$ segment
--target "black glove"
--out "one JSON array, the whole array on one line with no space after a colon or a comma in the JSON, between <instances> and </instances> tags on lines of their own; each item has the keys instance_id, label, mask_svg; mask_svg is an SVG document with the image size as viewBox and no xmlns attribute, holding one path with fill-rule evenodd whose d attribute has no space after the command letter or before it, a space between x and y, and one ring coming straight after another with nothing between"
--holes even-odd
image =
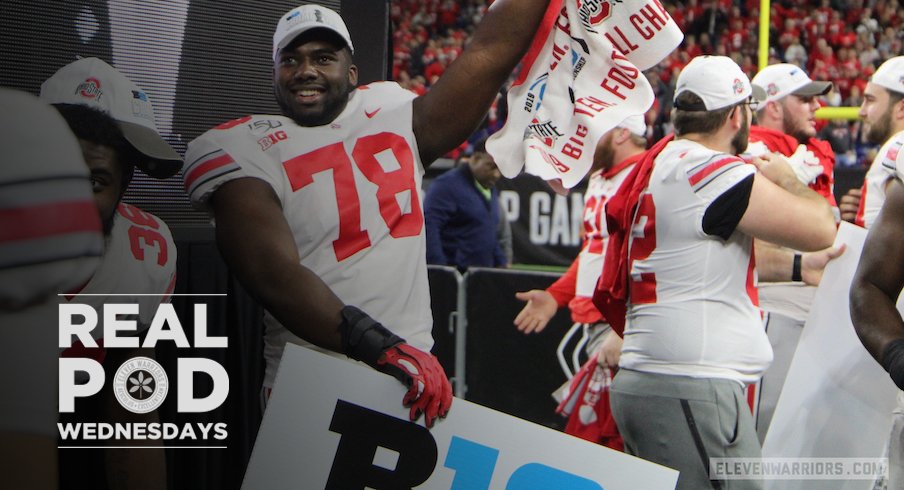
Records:
<instances>
[{"instance_id":1,"label":"black glove","mask_svg":"<svg viewBox=\"0 0 904 490\"><path fill-rule=\"evenodd\" d=\"M882 361L883 366L899 389L904 390L904 339L899 339L890 343L883 352Z\"/></svg>"}]
</instances>

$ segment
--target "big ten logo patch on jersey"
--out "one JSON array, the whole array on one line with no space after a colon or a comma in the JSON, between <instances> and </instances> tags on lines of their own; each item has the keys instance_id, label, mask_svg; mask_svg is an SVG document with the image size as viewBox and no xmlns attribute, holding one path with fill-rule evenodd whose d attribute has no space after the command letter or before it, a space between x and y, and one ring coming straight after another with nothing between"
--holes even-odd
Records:
<instances>
[{"instance_id":1,"label":"big ten logo patch on jersey","mask_svg":"<svg viewBox=\"0 0 904 490\"><path fill-rule=\"evenodd\" d=\"M138 355L117 366L106 366L86 353L86 357L60 357L59 362L59 413L74 413L77 399L95 396L109 383L118 402L124 409L137 414L148 413L158 408L169 397L175 394L177 411L181 413L200 413L215 410L226 400L229 392L229 377L221 363L204 357L181 357L176 360L175 373L168 373L156 360ZM225 349L229 343L226 337L209 336L207 332L207 304L195 304L192 314L193 333L191 343L173 304L158 304L144 338L138 337L140 309L148 306L131 303L108 303L97 306L75 302L60 304L58 309L59 347L66 350L78 342L90 349L101 347L95 338L103 338L102 346L107 352L118 349L152 349L162 342L172 342L176 348L208 348ZM198 441L225 440L228 435L226 423L185 424L94 421L58 424L61 439L68 444L78 441L116 440L125 442L137 440ZM209 393L198 396L194 384L205 376L211 387ZM177 388L173 394L169 387L174 379ZM102 329L102 335L95 335L94 329Z\"/></svg>"}]
</instances>

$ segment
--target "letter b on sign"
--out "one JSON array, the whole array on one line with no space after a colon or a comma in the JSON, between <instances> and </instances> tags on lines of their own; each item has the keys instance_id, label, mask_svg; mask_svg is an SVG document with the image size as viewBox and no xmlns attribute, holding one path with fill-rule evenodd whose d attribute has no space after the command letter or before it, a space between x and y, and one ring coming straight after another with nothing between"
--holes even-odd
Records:
<instances>
[{"instance_id":1,"label":"letter b on sign","mask_svg":"<svg viewBox=\"0 0 904 490\"><path fill-rule=\"evenodd\" d=\"M341 435L327 484L326 489L355 489L369 487L373 488L410 489L425 482L434 471L438 454L436 444L431 434L424 427L347 402L338 399L329 430ZM373 465L378 446L399 453L394 470Z\"/></svg>"}]
</instances>

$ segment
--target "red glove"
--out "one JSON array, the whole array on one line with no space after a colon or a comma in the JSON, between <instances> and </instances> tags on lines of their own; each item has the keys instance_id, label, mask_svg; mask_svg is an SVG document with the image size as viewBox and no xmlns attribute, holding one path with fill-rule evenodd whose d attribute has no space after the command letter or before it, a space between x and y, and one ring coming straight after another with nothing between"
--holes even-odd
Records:
<instances>
[{"instance_id":1,"label":"red glove","mask_svg":"<svg viewBox=\"0 0 904 490\"><path fill-rule=\"evenodd\" d=\"M415 421L424 413L427 427L432 427L437 416L445 418L449 410L452 402L452 390L448 379L437 358L433 355L415 348L406 343L400 343L385 350L377 363L378 369L395 377L409 388L403 399L403 405L410 408L410 420Z\"/></svg>"}]
</instances>

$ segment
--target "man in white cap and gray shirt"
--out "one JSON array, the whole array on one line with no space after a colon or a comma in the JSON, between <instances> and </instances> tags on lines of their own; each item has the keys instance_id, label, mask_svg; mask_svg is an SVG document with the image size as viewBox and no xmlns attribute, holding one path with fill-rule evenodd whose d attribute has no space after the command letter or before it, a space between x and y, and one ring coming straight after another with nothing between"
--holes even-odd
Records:
<instances>
[{"instance_id":1,"label":"man in white cap and gray shirt","mask_svg":"<svg viewBox=\"0 0 904 490\"><path fill-rule=\"evenodd\" d=\"M175 287L177 250L169 229L162 219L121 201L136 167L151 177L162 179L174 175L181 169L182 159L158 133L149 96L140 88L107 63L97 58L84 58L62 67L42 84L40 97L55 106L78 139L89 171L105 237L101 263L89 280L76 286L61 301L92 305L97 312L109 302L139 304L138 331L143 332L149 327L160 304L167 302ZM111 448L104 452L63 451L60 458L61 488L84 487L94 478L106 479L110 488L159 488L166 480L164 452L159 448L143 450L139 459L131 451ZM160 421L156 411L136 416L114 400L113 386L109 384L95 397L87 398L63 415L79 421L134 422L138 420L149 423ZM63 357L92 358L106 366L108 373L128 360L138 356L154 358L153 348L105 349L102 343L104 329L99 326L92 330L92 343L72 338L73 345L62 352ZM106 475L84 471L83 457L105 456ZM159 446L159 441L148 439L134 443ZM117 294L112 302L110 294Z\"/></svg>"},{"instance_id":2,"label":"man in white cap and gray shirt","mask_svg":"<svg viewBox=\"0 0 904 490\"><path fill-rule=\"evenodd\" d=\"M763 330L756 299L753 239L759 237L799 249L816 250L830 246L836 229L830 206L815 192L800 182L783 158L768 153L749 164L736 155L746 148L752 107L765 96L729 57L704 56L693 59L678 76L674 104L675 138L662 140L647 152L625 184L632 190L612 199L606 208L612 233L602 280L593 302L602 308L616 307L619 296L625 298L624 346L611 391L612 411L629 453L680 470L677 489L724 488L762 488L761 480L721 480L719 473L711 473L711 458L758 457L761 451L744 391L745 385L756 382L772 360L771 348ZM610 256L621 261L618 267L610 267ZM615 328L616 318L606 315Z\"/></svg>"},{"instance_id":3,"label":"man in white cap and gray shirt","mask_svg":"<svg viewBox=\"0 0 904 490\"><path fill-rule=\"evenodd\" d=\"M799 66L783 63L768 66L759 71L750 82L765 92L766 98L757 110L756 125L751 127L749 144L744 154L747 159L771 152L784 156L800 181L821 195L837 213L836 203L833 193L835 156L828 142L817 139L815 112L820 106L817 97L824 95L832 89L832 82L813 81ZM762 443L766 434L814 295L826 263L841 254L841 249L830 249L813 253L803 253L776 245L766 240L757 240L755 246L759 278L759 297L768 336L773 349L774 358L759 387L755 414L758 435Z\"/></svg>"},{"instance_id":4,"label":"man in white cap and gray shirt","mask_svg":"<svg viewBox=\"0 0 904 490\"><path fill-rule=\"evenodd\" d=\"M413 421L424 414L427 427L446 414L451 404L451 387L436 357L428 353L433 344L420 179L428 165L464 140L483 118L498 91L528 47L546 9L548 0L497 0L488 10L467 48L426 95L416 97L393 82L379 82L356 88L359 75L353 61L354 43L339 13L319 5L305 5L289 11L279 20L273 39L273 86L283 115L251 115L212 129L189 144L184 182L193 204L210 211L215 220L218 244L229 266L265 308L265 394L271 389L285 344L290 342L341 354L393 375L410 387L403 400Z\"/></svg>"}]
</instances>

